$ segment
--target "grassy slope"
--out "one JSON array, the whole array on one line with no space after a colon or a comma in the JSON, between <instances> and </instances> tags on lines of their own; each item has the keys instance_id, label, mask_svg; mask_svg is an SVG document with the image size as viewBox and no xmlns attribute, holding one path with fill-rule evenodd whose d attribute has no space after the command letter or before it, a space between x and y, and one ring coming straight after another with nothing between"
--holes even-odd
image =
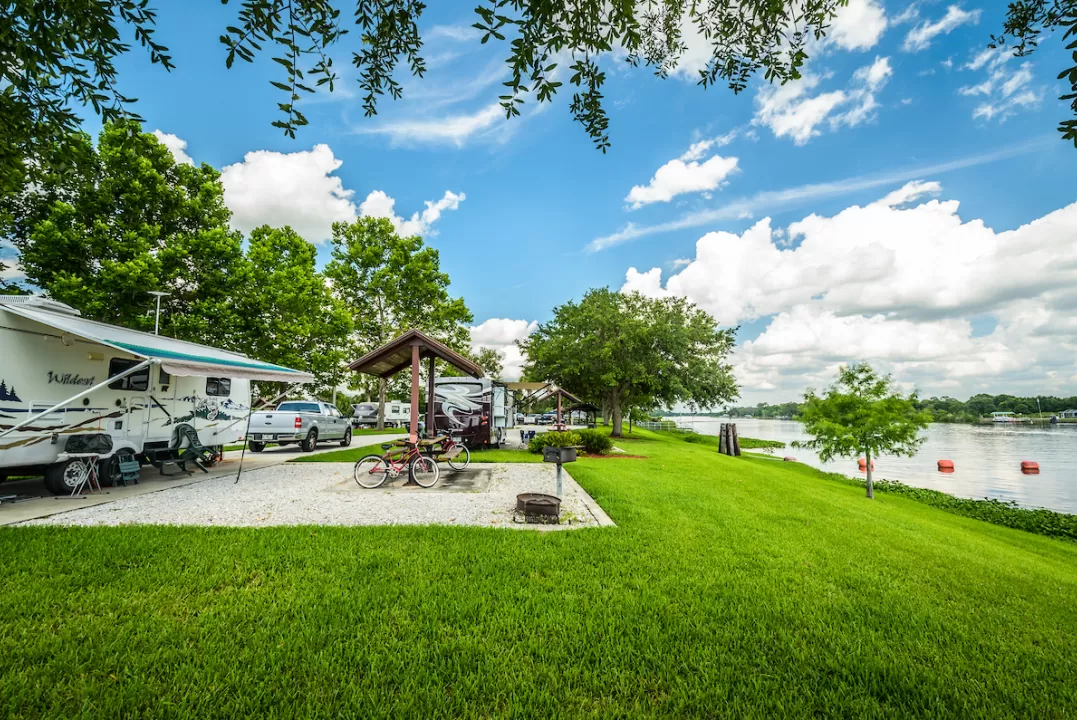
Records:
<instances>
[{"instance_id":1,"label":"grassy slope","mask_svg":"<svg viewBox=\"0 0 1077 720\"><path fill-rule=\"evenodd\" d=\"M676 439L658 438L627 443L650 460L583 460L570 469L620 527L552 534L474 528L101 529L0 528L0 615L0 711L9 716L46 714L94 717L118 714L328 716L619 715L1004 716L1069 716L1077 707L1077 545L954 516L897 496L867 502L858 488L825 479L810 468L758 458L729 458Z\"/></svg>"}]
</instances>

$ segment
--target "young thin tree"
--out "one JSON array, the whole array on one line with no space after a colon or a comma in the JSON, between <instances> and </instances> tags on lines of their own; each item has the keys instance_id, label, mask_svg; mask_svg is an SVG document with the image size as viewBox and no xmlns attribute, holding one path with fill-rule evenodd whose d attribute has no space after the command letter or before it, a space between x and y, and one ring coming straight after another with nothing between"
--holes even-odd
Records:
<instances>
[{"instance_id":1,"label":"young thin tree","mask_svg":"<svg viewBox=\"0 0 1077 720\"><path fill-rule=\"evenodd\" d=\"M386 218L363 217L352 223L333 224L332 259L323 270L332 283L334 292L353 315L356 342L362 352L369 352L414 327L457 350L467 351L470 336L467 326L473 317L462 299L449 296L449 276L441 271L438 251L425 245L420 236L400 237ZM388 381L382 378L379 383L379 407L377 428L384 428L384 408L388 390Z\"/></svg>"},{"instance_id":2,"label":"young thin tree","mask_svg":"<svg viewBox=\"0 0 1077 720\"><path fill-rule=\"evenodd\" d=\"M904 396L893 389L890 376L881 376L867 363L841 367L836 383L821 397L810 389L805 395L805 403L797 419L804 424L805 431L813 438L809 441L797 442L796 446L815 450L824 462L839 456L854 457L862 454L866 462L867 498L874 499L872 460L882 454L913 456L925 439L917 434L931 422L930 414L916 409L917 395Z\"/></svg>"}]
</instances>

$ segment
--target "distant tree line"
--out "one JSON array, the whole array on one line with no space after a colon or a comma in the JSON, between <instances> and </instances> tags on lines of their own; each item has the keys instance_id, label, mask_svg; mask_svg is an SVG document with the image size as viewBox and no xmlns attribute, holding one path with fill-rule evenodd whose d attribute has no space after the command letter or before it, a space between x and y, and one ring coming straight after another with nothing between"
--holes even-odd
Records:
<instances>
[{"instance_id":1,"label":"distant tree line","mask_svg":"<svg viewBox=\"0 0 1077 720\"><path fill-rule=\"evenodd\" d=\"M999 395L977 394L965 401L946 396L915 399L915 409L930 413L933 422L948 423L974 422L994 412L1012 412L1016 414L1033 416L1041 412L1046 416L1077 408L1077 396L1069 397L1042 396L1036 397L1020 397L1003 394ZM759 403L753 406L730 407L725 414L731 417L776 418L799 418L804 408L804 403L789 402L778 404Z\"/></svg>"}]
</instances>

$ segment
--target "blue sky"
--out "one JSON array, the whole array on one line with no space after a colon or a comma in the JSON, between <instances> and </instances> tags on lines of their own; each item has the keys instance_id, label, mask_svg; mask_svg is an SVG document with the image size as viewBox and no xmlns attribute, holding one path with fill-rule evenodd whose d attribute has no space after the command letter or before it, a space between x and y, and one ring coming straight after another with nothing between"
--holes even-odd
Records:
<instances>
[{"instance_id":1,"label":"blue sky","mask_svg":"<svg viewBox=\"0 0 1077 720\"><path fill-rule=\"evenodd\" d=\"M121 91L139 98L137 109L175 150L226 170L226 193L241 230L259 222L292 223L327 256L328 223L357 214L393 214L404 229L423 233L476 317L475 342L501 348L518 364L511 342L561 303L599 285L685 295L728 325L740 324L736 365L745 401L783 400L826 382L840 362L868 358L912 388L964 397L974 392L1077 393L1077 329L1069 319L1077 302L1066 289L1076 283L1077 151L1058 140L1054 124L1068 113L1056 75L1067 59L1055 37L1028 60L981 52L1002 22L1002 3L925 1L909 8L876 0L854 0L827 42L813 48L804 81L775 90L757 80L738 96L719 86L705 91L693 81L703 44L692 37L680 73L663 80L609 57L605 92L612 148L603 156L569 114L567 92L542 108L527 104L522 117L507 122L492 109L504 78L502 44L480 45L466 27L473 21L469 4L440 2L423 14L430 73L422 81L406 78L403 101L382 100L378 117L364 118L344 40L336 59L343 79L336 91L303 103L310 122L293 141L269 124L276 119L275 65L267 58L226 71L219 32L234 19L235 6L202 0L160 4L158 39L171 48L178 69L167 74L135 51L121 62Z\"/></svg>"}]
</instances>

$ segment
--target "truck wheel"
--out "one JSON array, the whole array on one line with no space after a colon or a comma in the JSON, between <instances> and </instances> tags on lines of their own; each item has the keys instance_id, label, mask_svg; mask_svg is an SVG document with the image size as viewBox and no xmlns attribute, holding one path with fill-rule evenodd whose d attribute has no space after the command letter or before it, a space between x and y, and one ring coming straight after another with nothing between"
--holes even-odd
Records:
<instances>
[{"instance_id":1,"label":"truck wheel","mask_svg":"<svg viewBox=\"0 0 1077 720\"><path fill-rule=\"evenodd\" d=\"M248 448L251 452L258 453L262 452L265 448L265 443L259 442L250 441L248 444Z\"/></svg>"},{"instance_id":2,"label":"truck wheel","mask_svg":"<svg viewBox=\"0 0 1077 720\"><path fill-rule=\"evenodd\" d=\"M339 444L343 447L347 447L351 445L352 441L352 431L349 426L346 430L344 437Z\"/></svg>"},{"instance_id":3,"label":"truck wheel","mask_svg":"<svg viewBox=\"0 0 1077 720\"><path fill-rule=\"evenodd\" d=\"M312 429L304 440L300 442L300 449L304 452L311 452L315 450L317 446L318 435L316 430Z\"/></svg>"},{"instance_id":4,"label":"truck wheel","mask_svg":"<svg viewBox=\"0 0 1077 720\"><path fill-rule=\"evenodd\" d=\"M46 467L44 474L45 487L54 495L63 495L70 494L75 487L83 470L82 461L77 459L73 459L63 462L55 463Z\"/></svg>"}]
</instances>

